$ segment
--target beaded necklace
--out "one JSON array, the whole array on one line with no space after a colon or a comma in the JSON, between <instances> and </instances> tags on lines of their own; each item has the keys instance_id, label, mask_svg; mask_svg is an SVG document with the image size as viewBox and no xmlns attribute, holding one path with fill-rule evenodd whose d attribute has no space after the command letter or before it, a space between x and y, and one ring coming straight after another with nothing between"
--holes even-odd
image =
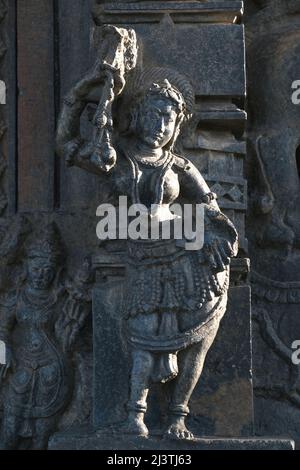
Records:
<instances>
[{"instance_id":1,"label":"beaded necklace","mask_svg":"<svg viewBox=\"0 0 300 470\"><path fill-rule=\"evenodd\" d=\"M152 167L159 169L159 174L157 180L155 191L155 201L151 204L157 205L161 205L163 200L163 189L166 175L167 171L171 168L174 162L174 155L170 152L165 151L162 158L158 160L152 162L145 158L136 157L130 149L124 152L125 156L130 163L132 175L131 174L132 186L132 202L140 204L141 202L138 184L140 180L142 173L139 164Z\"/></svg>"}]
</instances>

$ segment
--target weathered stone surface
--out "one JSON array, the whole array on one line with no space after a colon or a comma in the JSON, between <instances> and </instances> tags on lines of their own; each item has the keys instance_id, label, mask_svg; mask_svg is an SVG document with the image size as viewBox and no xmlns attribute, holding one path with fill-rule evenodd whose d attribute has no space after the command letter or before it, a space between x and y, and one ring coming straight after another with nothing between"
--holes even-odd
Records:
<instances>
[{"instance_id":1,"label":"weathered stone surface","mask_svg":"<svg viewBox=\"0 0 300 470\"><path fill-rule=\"evenodd\" d=\"M239 436L248 436L253 434L252 386L251 365L251 339L250 294L249 286L231 287L227 311L222 320L217 338L208 355L202 377L194 392L190 403L191 413L189 420L189 426L196 435ZM122 321L120 304L125 282L120 279L99 283L93 294L94 338L94 406L93 416L95 429L114 423L119 422L126 418L125 405L128 399L128 385L130 358L126 342L121 340ZM157 430L162 424L159 418L159 410L165 408L164 394L169 391L169 385L156 386L150 397L148 423L152 430ZM116 289L120 296L117 303L115 296Z\"/></svg>"},{"instance_id":2,"label":"weathered stone surface","mask_svg":"<svg viewBox=\"0 0 300 470\"><path fill-rule=\"evenodd\" d=\"M195 104L195 91L190 80L175 65L181 56L189 61L192 68L197 62L190 46L188 52L181 43L174 63L166 58L174 56L164 43L165 57L152 57L147 51L147 43L152 45L144 29L139 40L135 29L104 25L100 28L101 44L93 69L72 87L64 100L57 131L57 151L69 166L75 166L111 181L113 197L122 196L130 205L143 204L146 221L139 221L138 234L125 233L126 240L124 258L126 273L125 291L123 296L117 283L107 286L103 276L102 311L107 318L107 304L112 314L111 331L119 330L120 344L127 342L130 353L115 382L105 378L112 364L120 366L117 360L118 348L109 353L98 354L95 369L101 384L99 389L102 396L104 388L117 391L118 380L129 384L129 397L124 403L118 392L119 406L127 408L127 417L123 427L123 433L147 436L149 427L156 426L164 427L167 434L180 438L192 438L192 432L186 427L185 420L189 414L190 398L202 374L206 355L214 341L222 318L226 311L231 257L238 255L238 233L230 219L223 214L216 202L217 196L209 187L199 170L179 151L175 153L178 137L191 122ZM189 248L185 222L183 231L178 239L178 227L173 235L158 234L174 218L170 211L175 200L185 212L184 201L195 207L202 203L204 229L202 246ZM95 106L91 123L93 127L92 137L84 136L80 125L86 109ZM229 179L222 195L238 201L242 193L235 181ZM94 406L101 411L111 406L113 421L119 421L111 396L99 404L95 401ZM101 240L110 239L106 245L107 250L111 249L111 240L119 235L99 235L103 221L98 223L97 234ZM94 322L94 331L109 329L109 325L102 318ZM151 396L155 390L162 394L162 400L152 399L154 405L151 411ZM195 29L189 43L195 45L196 39L202 41ZM133 225L128 209L124 208L126 221ZM243 36L240 43L236 40L239 53L243 53ZM110 350L110 340L103 335L102 342ZM115 216L115 208L111 207L114 215L109 211L108 225ZM161 46L156 36L155 49L156 54ZM158 236L153 234L154 219L157 225ZM164 390L152 384L169 384ZM125 357L124 345L118 355ZM98 313L97 299L94 303L94 311ZM245 210L244 204L233 208ZM161 403L161 412L154 406ZM179 216L180 223L187 219ZM193 71L184 70L191 76ZM145 413L149 424L144 422ZM101 360L106 363L103 370ZM243 77L243 67L239 67Z\"/></svg>"},{"instance_id":3,"label":"weathered stone surface","mask_svg":"<svg viewBox=\"0 0 300 470\"><path fill-rule=\"evenodd\" d=\"M217 338L208 355L203 375L191 399L191 418L196 435L212 434L218 436L229 436L236 437L253 435L253 406L252 381L251 318L250 289L246 286L238 286L230 289L227 311L222 320Z\"/></svg>"},{"instance_id":4,"label":"weathered stone surface","mask_svg":"<svg viewBox=\"0 0 300 470\"><path fill-rule=\"evenodd\" d=\"M96 24L101 24L109 22L117 23L125 23L123 22L133 23L148 22L153 23L160 22L162 16L166 14L171 16L174 22L184 23L195 22L199 23L203 22L216 23L232 23L240 20L243 10L243 2L238 0L227 0L199 2L191 1L172 1L168 0L156 1L133 1L133 2L121 0L122 1L112 1L108 2L102 1L97 1L93 9L93 14ZM105 5L98 6L102 3Z\"/></svg>"},{"instance_id":5,"label":"weathered stone surface","mask_svg":"<svg viewBox=\"0 0 300 470\"><path fill-rule=\"evenodd\" d=\"M93 292L93 348L94 352L93 395L94 399L93 406L93 423L96 428L110 424L116 421L120 421L126 417L125 408L125 404L128 399L129 369L129 363L130 357L126 347L126 343L121 341L122 317L120 309L121 305L122 295L124 291L124 280L120 279L115 281L109 281L102 285L98 285ZM116 300L116 290L121 296Z\"/></svg>"},{"instance_id":6,"label":"weathered stone surface","mask_svg":"<svg viewBox=\"0 0 300 470\"><path fill-rule=\"evenodd\" d=\"M142 44L143 56L146 63L162 64L188 76L192 83L195 90L195 94L199 96L223 96L233 97L245 95L245 72L242 66L244 57L244 35L243 26L230 24L226 25L192 23L187 26L183 24L166 23L162 21L157 25L137 24L134 28L137 34L139 44ZM96 34L96 45L100 43Z\"/></svg>"},{"instance_id":7,"label":"weathered stone surface","mask_svg":"<svg viewBox=\"0 0 300 470\"><path fill-rule=\"evenodd\" d=\"M111 437L106 434L96 433L94 434L79 433L72 435L65 435L61 436L57 434L52 437L49 446L49 450L180 450L184 451L207 450L294 450L294 444L292 440L282 438L278 439L274 438L250 438L246 439L222 438L198 438L191 441L161 440L153 438L130 438L130 436L123 437Z\"/></svg>"},{"instance_id":8,"label":"weathered stone surface","mask_svg":"<svg viewBox=\"0 0 300 470\"><path fill-rule=\"evenodd\" d=\"M233 0L199 1L101 1L71 0L55 1L43 9L44 2L25 2L2 0L0 4L1 40L0 54L1 78L6 81L8 94L7 107L1 106L0 138L2 151L0 165L0 295L5 298L10 291L24 289L23 256L28 240L28 232L19 231L16 212L26 210L31 231L40 239L41 227L56 220L68 254L66 269L59 273L59 280L79 296L73 276L86 253L97 253L99 280L94 289L94 345L92 340L92 327L89 321L72 350L72 362L75 378L70 406L60 409L59 430L76 427L74 434L56 435L51 442L52 448L137 448L148 445L158 449L163 443L152 436L148 441L105 437L93 434L100 426L126 418L125 404L128 398L130 354L119 334L122 327L119 308L124 279L124 266L109 262L106 268L95 233L96 220L94 215L97 206L111 196L112 184L76 169L68 170L55 154L53 133L64 94L87 72L94 58L98 57L99 27L103 22L136 29L140 51L139 66L169 66L186 75L195 88L194 116L180 142L181 153L194 163L218 198L219 207L234 223L240 235L240 257L232 267L230 296L227 314L223 318L217 338L207 357L203 374L190 402L191 414L187 425L199 436L214 436L200 443L211 448L246 448L292 446L286 441L265 439L266 435L288 436L298 441L300 428L299 365L291 362L293 340L298 340L300 289L299 260L300 235L299 212L299 175L300 161L299 138L299 106L292 102L292 83L299 79L299 39L300 11L299 0L245 0L248 61L248 136L247 173L243 172L247 144L242 137L247 116L244 110L245 80L244 42L242 20L242 2ZM163 426L170 386L152 387L147 416L147 423L153 434ZM31 429L23 419L18 432L27 436L25 446L35 437L39 438L34 447L47 446L45 433ZM7 402L6 391L12 377L1 368L0 419L8 431L3 415ZM250 327L250 311L246 256L251 257L253 298L253 323ZM92 109L88 109L82 119L82 135L91 137ZM251 342L253 346L253 363L255 397L253 411L251 376ZM95 428L80 432L80 425L88 424L92 407ZM253 412L255 416L255 434L263 436L254 442L243 438L253 434ZM14 444L16 427L11 427L10 445ZM246 236L244 222L246 210L248 214L248 227ZM179 448L183 444L176 441L169 445ZM94 3L93 13L96 27L89 10ZM0 330L4 326L1 307ZM63 308L56 309L66 318ZM91 350L94 346L94 365Z\"/></svg>"},{"instance_id":9,"label":"weathered stone surface","mask_svg":"<svg viewBox=\"0 0 300 470\"><path fill-rule=\"evenodd\" d=\"M56 226L52 224L39 231L37 238L33 238L26 248L26 256L24 262L26 276L20 288L20 278L16 281L18 290L10 289L7 294L0 294L0 309L1 313L0 330L0 339L6 344L5 363L1 367L1 382L6 378L3 397L4 409L0 438L0 450L11 450L27 448L38 450L47 448L49 436L57 429L57 422L71 401L74 383L74 373L71 363L73 357L74 345L90 312L91 297L89 293L89 268L86 263L82 269L72 281L63 286L59 277L64 261L64 249ZM17 234L17 247L12 243L5 248L19 248L29 231L28 223L25 219L20 225L14 227ZM4 242L1 248L5 250Z\"/></svg>"},{"instance_id":10,"label":"weathered stone surface","mask_svg":"<svg viewBox=\"0 0 300 470\"><path fill-rule=\"evenodd\" d=\"M299 409L300 405L299 382L299 365L292 362L293 342L299 338L300 271L299 266L300 229L299 216L300 191L299 178L300 161L299 154L299 129L300 121L299 106L296 99L300 67L300 5L298 0L266 0L251 3L253 8L246 17L249 119L248 131L249 145L247 160L247 176L249 184L249 202L247 229L252 270L251 278L253 297L253 317L255 321L253 331L253 360L255 399L254 403L256 428L258 434L273 433L279 435L288 433L299 443Z\"/></svg>"}]
</instances>

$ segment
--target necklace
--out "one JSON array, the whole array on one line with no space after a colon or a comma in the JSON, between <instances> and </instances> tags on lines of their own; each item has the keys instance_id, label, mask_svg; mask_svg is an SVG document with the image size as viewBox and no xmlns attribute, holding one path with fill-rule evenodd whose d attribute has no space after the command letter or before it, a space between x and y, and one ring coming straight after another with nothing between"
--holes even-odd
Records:
<instances>
[{"instance_id":1,"label":"necklace","mask_svg":"<svg viewBox=\"0 0 300 470\"><path fill-rule=\"evenodd\" d=\"M147 159L145 165L154 166L159 167L159 174L157 180L155 191L155 200L151 203L159 206L162 202L163 198L163 190L166 174L169 168L171 168L174 161L174 155L170 152L164 152L163 157L158 161L149 163ZM141 173L139 166L145 159L139 157L137 158L130 149L124 152L125 156L129 162L131 167L132 175L132 200L135 203L141 203L138 184L140 179Z\"/></svg>"},{"instance_id":2,"label":"necklace","mask_svg":"<svg viewBox=\"0 0 300 470\"><path fill-rule=\"evenodd\" d=\"M158 167L163 165L167 158L167 152L164 152L159 158L154 160L154 159L147 157L141 157L138 155L137 155L134 157L137 162L142 164L146 166L154 167Z\"/></svg>"},{"instance_id":3,"label":"necklace","mask_svg":"<svg viewBox=\"0 0 300 470\"><path fill-rule=\"evenodd\" d=\"M55 294L51 292L46 298L42 298L37 296L33 296L33 295L29 293L28 289L25 288L23 292L24 297L25 295L25 300L30 304L39 307L48 307L54 304L56 300L56 296Z\"/></svg>"}]
</instances>

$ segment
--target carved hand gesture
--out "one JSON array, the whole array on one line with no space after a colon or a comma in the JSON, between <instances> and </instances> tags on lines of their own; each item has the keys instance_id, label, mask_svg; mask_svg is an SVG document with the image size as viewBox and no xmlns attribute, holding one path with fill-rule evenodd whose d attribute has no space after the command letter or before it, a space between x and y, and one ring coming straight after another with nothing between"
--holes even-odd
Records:
<instances>
[{"instance_id":1,"label":"carved hand gesture","mask_svg":"<svg viewBox=\"0 0 300 470\"><path fill-rule=\"evenodd\" d=\"M87 318L91 311L91 287L94 280L94 270L92 269L91 262L87 257L84 261L83 266L77 273L73 281L69 280L66 284L66 290L67 296L64 304L62 313L58 319L55 326L56 334L57 338L60 339L64 352L70 351L80 331L83 327Z\"/></svg>"},{"instance_id":2,"label":"carved hand gesture","mask_svg":"<svg viewBox=\"0 0 300 470\"><path fill-rule=\"evenodd\" d=\"M205 242L203 249L205 257L207 261L215 270L219 271L223 271L229 263L232 255L232 249L229 243L226 239L215 237L217 238L208 238Z\"/></svg>"}]
</instances>

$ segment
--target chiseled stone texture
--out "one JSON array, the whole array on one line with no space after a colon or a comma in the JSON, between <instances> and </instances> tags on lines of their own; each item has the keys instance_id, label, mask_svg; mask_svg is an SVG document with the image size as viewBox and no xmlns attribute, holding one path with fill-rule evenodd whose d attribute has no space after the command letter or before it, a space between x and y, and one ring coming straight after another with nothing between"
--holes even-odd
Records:
<instances>
[{"instance_id":1,"label":"chiseled stone texture","mask_svg":"<svg viewBox=\"0 0 300 470\"><path fill-rule=\"evenodd\" d=\"M162 440L155 438L142 438L126 436L127 437L113 437L103 433L88 434L66 435L61 436L58 434L53 436L50 442L49 450L180 450L184 451L193 450L294 450L294 444L292 440L287 439L263 438L250 438L246 439L228 438L198 438L190 441L166 440Z\"/></svg>"},{"instance_id":2,"label":"chiseled stone texture","mask_svg":"<svg viewBox=\"0 0 300 470\"><path fill-rule=\"evenodd\" d=\"M250 289L246 286L230 288L227 312L222 320L216 340L208 354L202 377L197 385L190 402L191 415L188 421L189 428L197 435L213 435L223 437L253 436L251 357ZM129 353L126 347L126 341L121 339L122 322L120 314L116 307L115 282L121 295L124 283L119 279L101 284L94 290L93 299L94 331L94 404L93 418L95 430L126 419L125 405L128 398ZM159 420L160 411L166 409L170 384L155 386L150 395L147 422L151 432L161 428L164 424Z\"/></svg>"}]
</instances>

